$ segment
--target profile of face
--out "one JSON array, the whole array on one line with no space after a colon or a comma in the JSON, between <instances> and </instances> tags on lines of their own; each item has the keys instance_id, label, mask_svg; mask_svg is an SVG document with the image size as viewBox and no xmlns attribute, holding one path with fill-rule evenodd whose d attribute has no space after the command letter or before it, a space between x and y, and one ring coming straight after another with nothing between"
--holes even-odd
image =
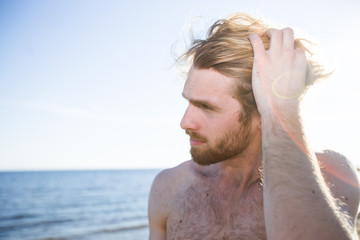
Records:
<instances>
[{"instance_id":1,"label":"profile of face","mask_svg":"<svg viewBox=\"0 0 360 240\"><path fill-rule=\"evenodd\" d=\"M187 98L189 104L181 122L181 126L190 137L191 148L190 152L194 161L200 165L207 165L217 163L237 156L243 153L247 148L251 139L251 121L244 117L245 114L241 105L236 98L233 90L235 86L235 80L211 69L199 69L192 66L184 86L183 95L186 100Z\"/></svg>"}]
</instances>

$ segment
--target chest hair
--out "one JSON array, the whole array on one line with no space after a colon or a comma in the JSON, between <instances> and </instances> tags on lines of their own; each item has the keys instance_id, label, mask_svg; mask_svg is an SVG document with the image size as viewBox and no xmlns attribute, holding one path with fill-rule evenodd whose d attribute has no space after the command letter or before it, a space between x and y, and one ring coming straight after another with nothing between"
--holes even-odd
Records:
<instances>
[{"instance_id":1,"label":"chest hair","mask_svg":"<svg viewBox=\"0 0 360 240\"><path fill-rule=\"evenodd\" d=\"M197 240L214 239L239 240L243 239L250 240L255 240L266 239L263 209L263 201L262 188L260 183L256 183L249 188L245 193L239 193L236 189L230 190L220 190L213 186L205 186L201 184L195 184L191 185L177 195L170 205L170 214L167 221L167 239L179 239L183 240L188 239Z\"/></svg>"}]
</instances>

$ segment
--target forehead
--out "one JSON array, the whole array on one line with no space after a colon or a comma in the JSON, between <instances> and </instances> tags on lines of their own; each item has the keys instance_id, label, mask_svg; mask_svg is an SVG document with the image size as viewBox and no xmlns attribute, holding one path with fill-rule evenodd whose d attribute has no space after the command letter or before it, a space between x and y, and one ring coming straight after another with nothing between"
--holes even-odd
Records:
<instances>
[{"instance_id":1,"label":"forehead","mask_svg":"<svg viewBox=\"0 0 360 240\"><path fill-rule=\"evenodd\" d=\"M210 97L214 98L222 96L224 97L227 96L232 97L234 91L235 83L233 79L222 74L212 69L200 69L193 66L190 70L186 82L185 82L183 95L187 98L193 98Z\"/></svg>"}]
</instances>

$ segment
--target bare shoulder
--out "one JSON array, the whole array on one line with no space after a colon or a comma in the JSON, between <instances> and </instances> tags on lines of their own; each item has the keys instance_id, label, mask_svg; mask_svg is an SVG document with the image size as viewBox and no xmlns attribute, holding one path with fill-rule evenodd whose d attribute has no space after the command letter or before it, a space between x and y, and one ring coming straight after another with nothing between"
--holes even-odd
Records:
<instances>
[{"instance_id":1,"label":"bare shoulder","mask_svg":"<svg viewBox=\"0 0 360 240\"><path fill-rule=\"evenodd\" d=\"M171 209L171 200L175 194L179 191L181 191L182 187L187 180L191 171L189 169L191 164L189 161L181 164L179 166L161 171L155 178L152 185L149 198L148 207L149 224L150 232L150 239L165 239L166 233L166 223L169 212Z\"/></svg>"},{"instance_id":2,"label":"bare shoulder","mask_svg":"<svg viewBox=\"0 0 360 240\"><path fill-rule=\"evenodd\" d=\"M356 169L350 161L344 156L336 152L329 150L324 151L316 154L316 156L319 162L323 176L333 195L336 198L342 202L342 208L348 212L353 219L355 219L357 214L360 199L359 180L358 174Z\"/></svg>"},{"instance_id":3,"label":"bare shoulder","mask_svg":"<svg viewBox=\"0 0 360 240\"><path fill-rule=\"evenodd\" d=\"M166 169L161 171L155 178L152 185L151 192L154 198L160 197L166 199L172 195L177 192L186 181L188 181L191 174L192 165L191 161L187 161L173 168Z\"/></svg>"}]
</instances>

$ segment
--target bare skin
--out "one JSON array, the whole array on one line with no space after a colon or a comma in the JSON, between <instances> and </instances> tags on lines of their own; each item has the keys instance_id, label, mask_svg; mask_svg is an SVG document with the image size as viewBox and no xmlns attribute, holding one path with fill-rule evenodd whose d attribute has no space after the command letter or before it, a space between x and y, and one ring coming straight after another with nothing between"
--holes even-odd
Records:
<instances>
[{"instance_id":1,"label":"bare skin","mask_svg":"<svg viewBox=\"0 0 360 240\"><path fill-rule=\"evenodd\" d=\"M260 38L254 35L249 37L254 49L253 88L259 113L252 116L249 127L249 140L245 149L222 161L206 166L201 166L193 161L188 161L174 168L162 171L154 180L149 199L149 217L150 239L308 239L357 239L355 228L355 221L359 203L359 184L356 172L345 157L330 151L315 154L308 148L303 132L299 112L300 94L304 87L304 76L306 61L304 53L294 48L292 29L272 30L268 32L271 42L269 51L265 51ZM181 123L181 127L198 135L190 135L191 147L199 152L216 147L216 140L222 138L225 133L240 128L239 116L244 111L231 92L235 81L211 69L199 69L192 67L184 87L183 96L190 102ZM193 137L199 135L204 138Z\"/></svg>"}]
</instances>

